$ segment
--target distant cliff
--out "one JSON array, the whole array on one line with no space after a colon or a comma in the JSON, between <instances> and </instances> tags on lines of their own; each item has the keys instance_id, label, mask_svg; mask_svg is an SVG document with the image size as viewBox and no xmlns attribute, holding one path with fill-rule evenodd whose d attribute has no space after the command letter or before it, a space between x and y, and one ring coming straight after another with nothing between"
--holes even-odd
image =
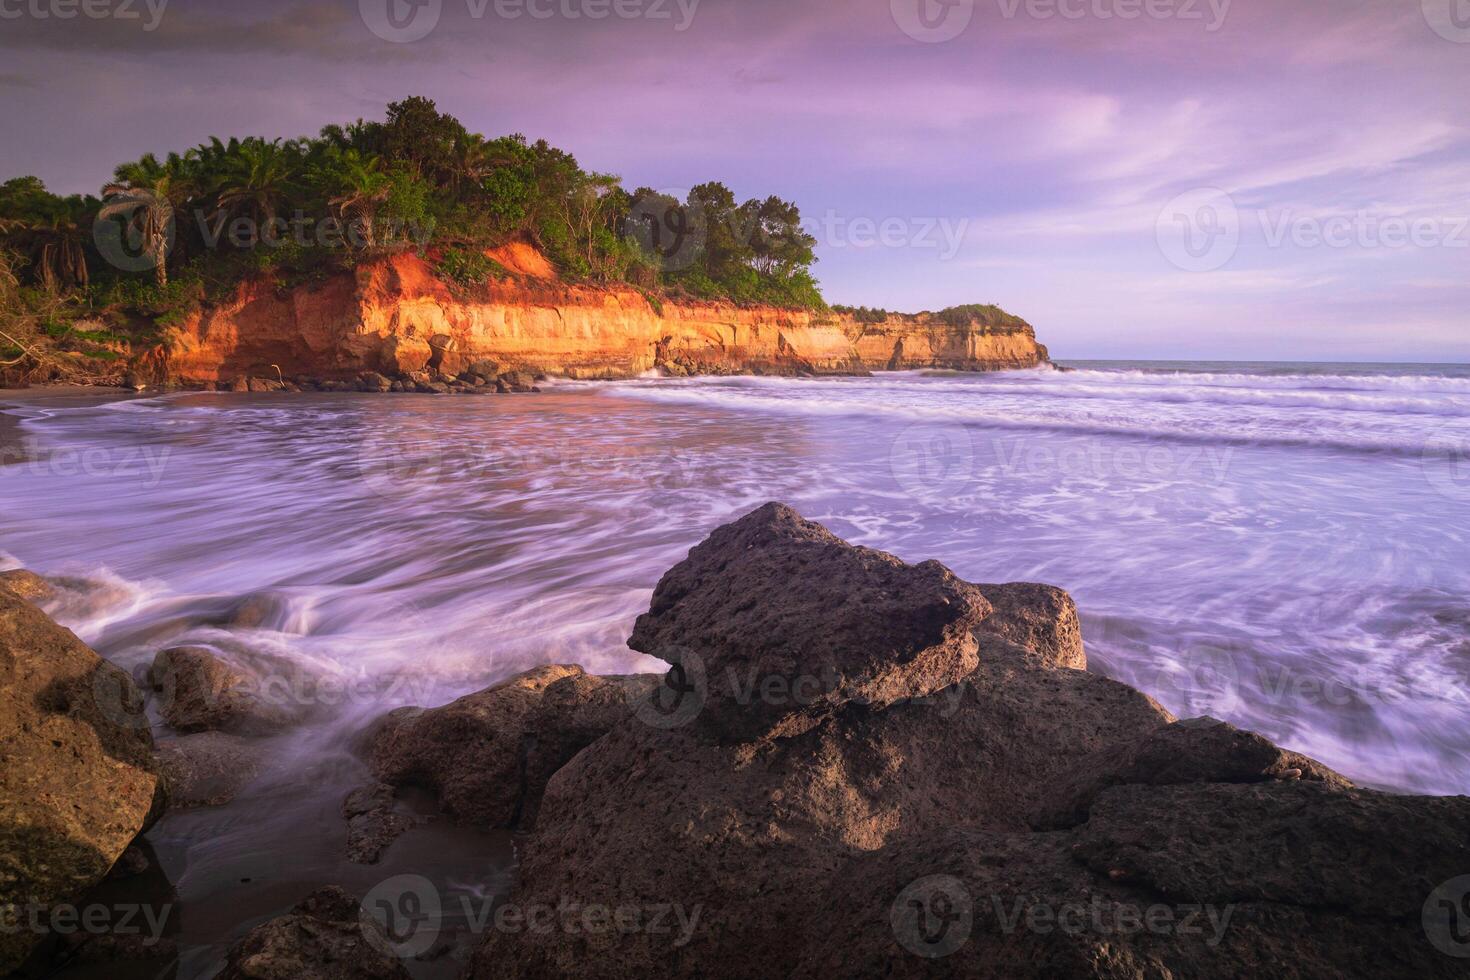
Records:
<instances>
[{"instance_id":1,"label":"distant cliff","mask_svg":"<svg viewBox=\"0 0 1470 980\"><path fill-rule=\"evenodd\" d=\"M1033 367L1048 362L1047 352L1024 322L1001 327L950 324L932 316L892 316L872 324L846 314L662 300L629 287L600 287L561 282L545 259L527 245L513 245L489 253L508 275L467 288L444 281L427 260L409 252L378 259L319 283L285 289L264 281L242 283L230 300L205 308L165 331L162 345L132 365L145 381L156 383L227 383L243 377L305 376L316 379L349 379L369 370L393 377L425 372L453 377L477 361L491 361L503 368L576 378L627 378L656 369L673 374L819 374L926 368L989 370Z\"/></svg>"}]
</instances>

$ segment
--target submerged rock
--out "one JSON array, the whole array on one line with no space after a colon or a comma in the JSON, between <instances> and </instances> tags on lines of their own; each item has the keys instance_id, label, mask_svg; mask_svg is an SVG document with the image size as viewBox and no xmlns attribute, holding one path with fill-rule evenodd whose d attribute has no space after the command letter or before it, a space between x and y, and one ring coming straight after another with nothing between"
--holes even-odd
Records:
<instances>
[{"instance_id":1,"label":"submerged rock","mask_svg":"<svg viewBox=\"0 0 1470 980\"><path fill-rule=\"evenodd\" d=\"M374 864L395 840L415 824L413 818L399 811L393 786L386 783L377 783L352 791L343 802L342 813L348 824L347 856L349 861L359 864Z\"/></svg>"},{"instance_id":2,"label":"submerged rock","mask_svg":"<svg viewBox=\"0 0 1470 980\"><path fill-rule=\"evenodd\" d=\"M33 606L6 592L0 594L0 805L0 907L48 906L72 899L104 877L144 827L161 812L164 795L152 755L152 737L135 712L142 698L125 672L104 661L66 629L58 626ZM38 937L27 929L0 929L0 975L18 966Z\"/></svg>"},{"instance_id":3,"label":"submerged rock","mask_svg":"<svg viewBox=\"0 0 1470 980\"><path fill-rule=\"evenodd\" d=\"M392 953L387 940L373 919L364 913L357 900L340 887L329 886L312 893L289 913L255 927L228 951L227 965L215 980L408 980L410 975L399 958Z\"/></svg>"},{"instance_id":4,"label":"submerged rock","mask_svg":"<svg viewBox=\"0 0 1470 980\"><path fill-rule=\"evenodd\" d=\"M443 810L465 824L487 828L525 828L534 821L547 780L570 758L632 711L628 693L651 688L658 678L636 679L595 677L574 666L549 665L525 672L485 690L436 709L405 708L389 713L368 736L368 757L374 773L381 781L396 786L419 786L435 793Z\"/></svg>"},{"instance_id":5,"label":"submerged rock","mask_svg":"<svg viewBox=\"0 0 1470 980\"><path fill-rule=\"evenodd\" d=\"M263 751L259 746L242 737L211 731L158 741L157 752L159 768L167 783L171 809L221 806L231 801L262 772L264 765Z\"/></svg>"},{"instance_id":6,"label":"submerged rock","mask_svg":"<svg viewBox=\"0 0 1470 980\"><path fill-rule=\"evenodd\" d=\"M283 695L291 689L289 684L272 684L270 678L255 669L227 662L215 651L201 647L179 647L164 650L157 655L149 672L149 680L156 691L162 692L161 709L164 720L178 732L223 731L238 734L269 734L281 731L299 722L304 714L304 706Z\"/></svg>"}]
</instances>

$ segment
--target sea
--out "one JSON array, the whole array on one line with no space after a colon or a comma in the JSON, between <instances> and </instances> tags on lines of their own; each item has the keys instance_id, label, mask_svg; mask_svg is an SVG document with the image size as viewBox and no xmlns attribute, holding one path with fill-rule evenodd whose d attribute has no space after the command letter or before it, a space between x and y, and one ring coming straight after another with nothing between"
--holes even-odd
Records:
<instances>
[{"instance_id":1,"label":"sea","mask_svg":"<svg viewBox=\"0 0 1470 980\"><path fill-rule=\"evenodd\" d=\"M0 564L65 577L69 587L48 610L110 660L138 672L165 646L205 643L266 666L284 661L338 682L301 695L321 699L309 724L272 742L271 772L230 807L170 816L152 836L178 891L196 910L184 935L181 977L214 966L245 908L263 918L299 899L292 887L331 872L363 889L408 869L483 895L507 886L509 858L468 870L428 837L379 869L342 868L340 796L364 775L351 749L357 732L391 707L441 704L536 664L573 662L609 674L661 669L624 644L661 575L713 529L770 500L784 501L845 539L914 560L938 559L971 582L1044 581L1070 591L1079 606L1090 669L1141 688L1179 717L1220 717L1322 761L1368 787L1428 794L1470 794L1470 365L1070 361L1053 368L984 374L919 371L850 378L644 378L622 382L548 382L540 394L504 396L0 393ZM249 625L231 625L230 611L252 596L267 613ZM484 852L507 856L513 842L495 837ZM213 921L205 909L234 902Z\"/></svg>"}]
</instances>

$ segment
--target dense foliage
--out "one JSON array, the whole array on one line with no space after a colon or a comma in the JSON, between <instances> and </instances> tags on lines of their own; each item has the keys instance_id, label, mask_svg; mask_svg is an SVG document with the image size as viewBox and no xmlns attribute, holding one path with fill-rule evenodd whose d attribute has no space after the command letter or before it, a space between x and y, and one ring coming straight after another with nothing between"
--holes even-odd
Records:
<instances>
[{"instance_id":1,"label":"dense foliage","mask_svg":"<svg viewBox=\"0 0 1470 980\"><path fill-rule=\"evenodd\" d=\"M798 207L776 197L739 203L721 183L703 183L679 199L645 188L627 191L616 176L584 170L571 154L517 134L491 140L474 133L423 97L390 104L385 120L326 126L315 139L219 139L161 159L151 154L118 167L100 197L52 195L36 177L20 177L0 185L0 233L18 283L99 302L164 303L172 281L181 280L196 292L266 269L288 278L349 265L367 253L413 246L443 256L440 268L461 285L481 282L497 272L492 263L478 261L485 249L517 238L537 245L568 279L631 283L645 290L800 307L824 307L811 271L815 240L802 229Z\"/></svg>"}]
</instances>

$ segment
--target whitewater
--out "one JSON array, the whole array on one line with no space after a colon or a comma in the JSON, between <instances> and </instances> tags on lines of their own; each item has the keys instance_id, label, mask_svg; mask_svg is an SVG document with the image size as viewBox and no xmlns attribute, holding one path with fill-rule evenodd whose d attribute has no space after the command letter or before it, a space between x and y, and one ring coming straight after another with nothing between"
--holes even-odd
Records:
<instances>
[{"instance_id":1,"label":"whitewater","mask_svg":"<svg viewBox=\"0 0 1470 980\"><path fill-rule=\"evenodd\" d=\"M166 645L207 644L266 670L285 662L336 682L307 727L278 739L272 774L224 811L170 819L161 837L185 898L229 893L266 911L292 887L260 863L290 833L303 880L341 843L340 798L360 775L351 737L374 717L401 704L439 705L539 662L576 662L601 673L659 669L623 644L660 575L716 526L775 498L849 539L914 561L936 557L973 582L1040 581L1069 589L1079 604L1091 668L1145 690L1179 716L1219 716L1324 761L1366 785L1433 795L1470 792L1470 367L1374 365L1074 363L1068 369L985 374L907 373L861 378L717 378L550 384L542 395L478 397L181 393L149 397L13 393L0 400L0 563L67 579L50 612L111 660L138 672ZM265 617L242 626L229 615L247 597L264 597ZM194 942L223 942L196 918Z\"/></svg>"}]
</instances>

